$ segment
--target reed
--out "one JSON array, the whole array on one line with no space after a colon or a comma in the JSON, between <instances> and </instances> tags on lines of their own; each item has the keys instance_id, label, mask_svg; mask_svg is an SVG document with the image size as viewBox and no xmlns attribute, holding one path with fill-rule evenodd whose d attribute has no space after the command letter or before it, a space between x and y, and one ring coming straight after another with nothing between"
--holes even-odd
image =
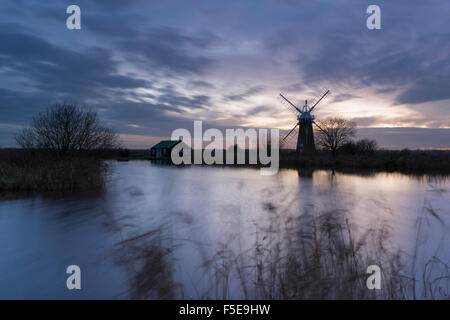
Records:
<instances>
[{"instance_id":1,"label":"reed","mask_svg":"<svg viewBox=\"0 0 450 320\"><path fill-rule=\"evenodd\" d=\"M235 235L227 242L216 244L217 251L211 256L205 256L197 271L203 277L194 294L187 294L183 285L175 280L176 249L183 250L184 241L179 242L167 236L167 226L161 226L141 235L135 235L120 243L116 251L120 261L130 272L130 290L132 298L171 299L182 298L205 299L281 299L286 300L309 299L348 299L352 300L381 299L397 300L410 299L449 299L450 271L448 264L434 256L424 264L420 264L418 258L420 239L412 256L398 250L389 249L390 229L383 224L361 231L347 218L348 212L344 210L332 210L318 213L310 209L297 216L286 214L288 210L267 201L262 210L267 213L268 221L254 221L255 242L248 248L232 245L240 235ZM366 283L369 276L366 268L371 265L378 265L382 272L381 290L369 290ZM439 219L439 214L426 208L419 220L417 238L421 237L423 218ZM411 270L405 266L413 266Z\"/></svg>"},{"instance_id":2,"label":"reed","mask_svg":"<svg viewBox=\"0 0 450 320\"><path fill-rule=\"evenodd\" d=\"M40 191L59 191L64 192L68 191L98 189L104 186L107 170L107 164L102 160L90 155L84 154L80 154L73 156L55 156L44 151L18 150L7 151L3 150L0 153L0 190L7 191L17 190Z\"/></svg>"}]
</instances>

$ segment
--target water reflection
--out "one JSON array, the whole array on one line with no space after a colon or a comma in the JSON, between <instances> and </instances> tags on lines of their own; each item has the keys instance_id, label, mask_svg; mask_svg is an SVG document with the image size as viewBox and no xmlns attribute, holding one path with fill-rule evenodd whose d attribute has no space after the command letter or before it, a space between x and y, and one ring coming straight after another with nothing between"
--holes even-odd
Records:
<instances>
[{"instance_id":1,"label":"water reflection","mask_svg":"<svg viewBox=\"0 0 450 320\"><path fill-rule=\"evenodd\" d=\"M441 298L449 278L433 281L446 270L443 262L449 263L448 216L450 183L446 177L413 176L387 173L351 174L321 170L283 170L276 176L261 176L257 169L159 166L149 162L129 162L112 163L113 169L109 184L103 193L60 198L36 197L0 201L0 240L7 254L0 258L0 298L17 298L126 298L141 299L212 298L317 299L340 298L399 298L398 292L409 292L407 298ZM365 266L369 263L380 264L391 279L377 296L364 288ZM81 264L85 285L78 295L65 289L65 265ZM421 279L424 271L428 278L420 284L404 280L399 276L407 274ZM42 281L26 282L27 275L39 270ZM441 260L432 260L434 255Z\"/></svg>"}]
</instances>

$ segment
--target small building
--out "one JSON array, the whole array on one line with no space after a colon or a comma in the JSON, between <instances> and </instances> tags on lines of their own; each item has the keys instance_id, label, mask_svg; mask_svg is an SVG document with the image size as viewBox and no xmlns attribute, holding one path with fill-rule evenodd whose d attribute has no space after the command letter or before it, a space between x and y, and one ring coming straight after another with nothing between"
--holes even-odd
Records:
<instances>
[{"instance_id":1,"label":"small building","mask_svg":"<svg viewBox=\"0 0 450 320\"><path fill-rule=\"evenodd\" d=\"M159 159L170 159L171 157L171 152L174 147L178 144L182 142L181 140L162 140L151 148L150 151L150 155L152 158Z\"/></svg>"}]
</instances>

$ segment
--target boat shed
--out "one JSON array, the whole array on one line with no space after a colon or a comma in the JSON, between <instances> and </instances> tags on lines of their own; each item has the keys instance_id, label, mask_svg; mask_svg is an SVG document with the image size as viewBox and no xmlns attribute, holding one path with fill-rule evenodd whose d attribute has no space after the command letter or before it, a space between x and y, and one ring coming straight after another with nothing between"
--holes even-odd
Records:
<instances>
[{"instance_id":1,"label":"boat shed","mask_svg":"<svg viewBox=\"0 0 450 320\"><path fill-rule=\"evenodd\" d=\"M182 141L180 140L162 140L151 148L150 150L150 154L152 158L159 159L170 159L171 157L171 152L174 147Z\"/></svg>"}]
</instances>

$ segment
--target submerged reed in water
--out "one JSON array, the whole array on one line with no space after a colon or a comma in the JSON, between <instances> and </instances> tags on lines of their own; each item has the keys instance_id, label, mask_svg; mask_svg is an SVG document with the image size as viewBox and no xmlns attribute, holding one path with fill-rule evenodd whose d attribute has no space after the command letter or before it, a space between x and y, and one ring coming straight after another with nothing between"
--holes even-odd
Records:
<instances>
[{"instance_id":1,"label":"submerged reed in water","mask_svg":"<svg viewBox=\"0 0 450 320\"><path fill-rule=\"evenodd\" d=\"M214 256L206 257L196 272L202 275L202 284L196 287L194 296L187 294L183 285L174 281L175 249L174 240L166 237L165 227L161 227L139 236L134 236L118 245L119 260L130 270L130 289L132 298L170 299L174 298L223 299L243 298L248 299L448 299L450 280L449 267L442 261L436 257L421 265L417 262L417 251L412 258L399 251L392 251L387 244L389 240L389 227L382 225L360 232L349 220L346 210L332 210L318 213L311 209L298 216L288 214L287 210L277 208L273 203L267 202L262 209L266 212L267 221L254 221L255 241L249 248L234 245L235 237L229 242L220 244ZM366 268L372 264L381 267L381 288L377 290L369 290L367 286L368 273ZM428 208L423 211L439 221L439 215ZM408 271L407 265L413 265L413 271ZM419 220L418 237L421 233ZM415 275L421 274L421 279Z\"/></svg>"}]
</instances>

